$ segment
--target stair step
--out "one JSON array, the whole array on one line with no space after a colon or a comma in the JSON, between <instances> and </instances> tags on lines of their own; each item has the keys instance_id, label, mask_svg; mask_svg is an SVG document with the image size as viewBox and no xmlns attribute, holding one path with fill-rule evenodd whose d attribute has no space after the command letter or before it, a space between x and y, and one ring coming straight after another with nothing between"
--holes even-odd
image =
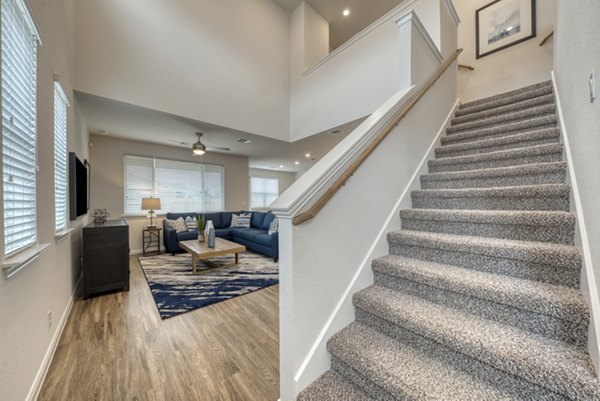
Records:
<instances>
[{"instance_id":1,"label":"stair step","mask_svg":"<svg viewBox=\"0 0 600 401\"><path fill-rule=\"evenodd\" d=\"M558 120L556 115L549 115L526 120L498 125L491 127L483 128L451 134L441 138L441 145L447 145L465 143L487 139L501 138L505 136L518 134L545 129L556 129Z\"/></svg>"},{"instance_id":2,"label":"stair step","mask_svg":"<svg viewBox=\"0 0 600 401\"><path fill-rule=\"evenodd\" d=\"M469 358L426 338L406 331L404 336L393 338L379 331L387 328L384 320L377 330L367 325L356 322L349 325L330 339L327 346L332 355L332 366L346 377L354 382L360 383L362 388L374 399L381 401L414 400L450 400L473 401L512 400L533 400L540 396L545 400L566 400L555 393L505 374L473 359Z\"/></svg>"},{"instance_id":3,"label":"stair step","mask_svg":"<svg viewBox=\"0 0 600 401\"><path fill-rule=\"evenodd\" d=\"M341 400L356 401L374 401L352 383L347 380L337 372L330 370L324 374L300 393L296 401L337 401Z\"/></svg>"},{"instance_id":4,"label":"stair step","mask_svg":"<svg viewBox=\"0 0 600 401\"><path fill-rule=\"evenodd\" d=\"M530 146L522 148L504 150L482 154L460 156L441 158L428 161L429 173L450 172L459 171L476 170L541 163L562 162L563 144L548 144L546 145Z\"/></svg>"},{"instance_id":5,"label":"stair step","mask_svg":"<svg viewBox=\"0 0 600 401\"><path fill-rule=\"evenodd\" d=\"M451 120L451 124L452 126L468 122L487 118L498 115L505 114L548 104L555 104L555 98L553 94L549 94L509 104L505 106L498 107L478 112L462 115ZM458 116L461 110L457 111Z\"/></svg>"},{"instance_id":6,"label":"stair step","mask_svg":"<svg viewBox=\"0 0 600 401\"><path fill-rule=\"evenodd\" d=\"M470 131L478 129L490 127L498 125L517 122L545 116L556 115L556 108L554 104L549 104L536 107L493 116L482 119L472 121L458 124L447 128L446 132L448 135L466 131Z\"/></svg>"},{"instance_id":7,"label":"stair step","mask_svg":"<svg viewBox=\"0 0 600 401\"><path fill-rule=\"evenodd\" d=\"M566 344L539 336L505 325L475 316L412 296L377 286L373 286L355 294L354 301L357 308L389 323L392 329L397 328L397 334L389 331L389 326L381 328L384 333L400 339L409 331L427 338L443 346L522 380L573 399L586 400L599 399L600 391L590 359L583 348ZM535 399L545 399L540 393Z\"/></svg>"},{"instance_id":8,"label":"stair step","mask_svg":"<svg viewBox=\"0 0 600 401\"><path fill-rule=\"evenodd\" d=\"M566 179L566 162L552 162L550 163L541 163L473 170L464 171L442 172L422 175L420 178L422 189L446 189L479 188L499 187L564 183Z\"/></svg>"},{"instance_id":9,"label":"stair step","mask_svg":"<svg viewBox=\"0 0 600 401\"><path fill-rule=\"evenodd\" d=\"M486 272L548 283L573 287L578 287L580 278L581 260L581 255L576 247L567 245L480 237L402 230L388 233L389 254L396 255L439 263L449 264Z\"/></svg>"},{"instance_id":10,"label":"stair step","mask_svg":"<svg viewBox=\"0 0 600 401\"><path fill-rule=\"evenodd\" d=\"M435 149L435 154L436 158L453 157L479 154L511 149L555 143L559 143L560 139L560 131L557 127L556 129L546 129L511 135L490 139L484 139L476 141L442 146Z\"/></svg>"},{"instance_id":11,"label":"stair step","mask_svg":"<svg viewBox=\"0 0 600 401\"><path fill-rule=\"evenodd\" d=\"M568 211L570 199L570 186L566 184L544 184L540 185L462 189L420 190L411 192L412 208L425 209L448 209L471 210L527 210L550 211Z\"/></svg>"},{"instance_id":12,"label":"stair step","mask_svg":"<svg viewBox=\"0 0 600 401\"><path fill-rule=\"evenodd\" d=\"M546 81L540 83L497 95L461 104L456 114L457 117L463 115L504 106L526 100L554 93L551 81Z\"/></svg>"},{"instance_id":13,"label":"stair step","mask_svg":"<svg viewBox=\"0 0 600 401\"><path fill-rule=\"evenodd\" d=\"M423 209L407 209L400 212L403 230L432 232L449 234L488 237L524 241L529 241L559 243L567 245L573 245L574 241L576 217L573 213L550 211L508 211Z\"/></svg>"},{"instance_id":14,"label":"stair step","mask_svg":"<svg viewBox=\"0 0 600 401\"><path fill-rule=\"evenodd\" d=\"M492 274L459 267L392 255L374 260L372 265L375 276L375 284L408 294L421 297L435 303L462 310L484 318L511 325L530 332L583 347L587 345L587 334L589 322L589 314L587 304L578 289L548 284L501 275Z\"/></svg>"}]
</instances>

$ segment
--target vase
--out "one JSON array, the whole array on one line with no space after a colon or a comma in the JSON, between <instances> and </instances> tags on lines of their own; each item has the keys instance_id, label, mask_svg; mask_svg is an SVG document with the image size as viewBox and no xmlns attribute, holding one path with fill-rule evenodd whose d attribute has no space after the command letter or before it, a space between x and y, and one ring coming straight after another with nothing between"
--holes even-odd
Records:
<instances>
[{"instance_id":1,"label":"vase","mask_svg":"<svg viewBox=\"0 0 600 401\"><path fill-rule=\"evenodd\" d=\"M212 220L207 220L205 225L204 234L205 239L209 238L208 237L209 232L210 228L213 228L214 230L214 226Z\"/></svg>"},{"instance_id":2,"label":"vase","mask_svg":"<svg viewBox=\"0 0 600 401\"><path fill-rule=\"evenodd\" d=\"M209 248L214 248L215 246L215 230L212 226L211 228L210 226L207 239L207 244Z\"/></svg>"}]
</instances>

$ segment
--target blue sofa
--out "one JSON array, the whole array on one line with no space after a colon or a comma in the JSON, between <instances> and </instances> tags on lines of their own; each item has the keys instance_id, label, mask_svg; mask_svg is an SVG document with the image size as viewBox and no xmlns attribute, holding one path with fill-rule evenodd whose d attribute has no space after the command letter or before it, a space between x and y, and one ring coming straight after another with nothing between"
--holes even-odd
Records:
<instances>
[{"instance_id":1,"label":"blue sofa","mask_svg":"<svg viewBox=\"0 0 600 401\"><path fill-rule=\"evenodd\" d=\"M274 214L270 212L246 211L238 211L234 212L227 212L205 213L204 216L206 221L212 220L215 230L216 236L225 239L244 245L247 249L272 257L276 262L278 259L278 233L268 234L269 227L275 218ZM163 220L163 240L165 249L173 254L182 251L178 244L179 241L197 239L198 235L197 231L189 231L178 233L172 228L167 226L166 221ZM237 214L244 213L252 213L250 228L230 227L233 213ZM196 217L196 213L191 212L187 213L167 213L165 217L167 219L174 220L180 217Z\"/></svg>"}]
</instances>

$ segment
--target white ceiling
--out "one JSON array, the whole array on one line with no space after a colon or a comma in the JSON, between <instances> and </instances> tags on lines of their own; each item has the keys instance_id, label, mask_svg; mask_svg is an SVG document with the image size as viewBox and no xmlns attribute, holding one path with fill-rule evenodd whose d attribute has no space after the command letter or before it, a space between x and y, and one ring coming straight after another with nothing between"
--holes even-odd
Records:
<instances>
[{"instance_id":1,"label":"white ceiling","mask_svg":"<svg viewBox=\"0 0 600 401\"><path fill-rule=\"evenodd\" d=\"M206 146L229 147L231 152L215 152L235 155L248 156L250 168L257 168L291 172L305 171L339 142L362 121L356 121L337 128L343 130L340 134L325 133L319 134L291 143L208 124L166 113L84 93L78 92L77 99L90 133L154 143L171 146L190 147L183 145L177 145L169 140L192 143L196 141L195 131L203 131L202 141ZM237 143L240 138L251 139L251 143L247 144ZM306 152L312 154L310 159L305 157ZM300 165L295 165L294 161L300 161Z\"/></svg>"},{"instance_id":2,"label":"white ceiling","mask_svg":"<svg viewBox=\"0 0 600 401\"><path fill-rule=\"evenodd\" d=\"M324 18L330 23L330 44L332 48L336 48L405 0L306 0ZM286 10L292 13L303 0L273 0L279 5ZM350 15L346 17L341 14L344 9L350 9Z\"/></svg>"}]
</instances>

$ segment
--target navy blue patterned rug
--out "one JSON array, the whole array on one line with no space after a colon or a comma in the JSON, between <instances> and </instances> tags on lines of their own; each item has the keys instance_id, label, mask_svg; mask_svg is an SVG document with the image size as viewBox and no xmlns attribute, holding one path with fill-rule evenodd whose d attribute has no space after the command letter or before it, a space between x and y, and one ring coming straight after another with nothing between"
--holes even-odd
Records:
<instances>
[{"instance_id":1,"label":"navy blue patterned rug","mask_svg":"<svg viewBox=\"0 0 600 401\"><path fill-rule=\"evenodd\" d=\"M209 305L252 292L278 283L278 264L273 259L251 252L240 253L239 265L233 265L233 255L211 258L210 262L213 267L209 267L201 261L197 262L198 275L192 275L191 256L186 253L173 255L165 254L138 258L145 275L161 318L165 319Z\"/></svg>"}]
</instances>

